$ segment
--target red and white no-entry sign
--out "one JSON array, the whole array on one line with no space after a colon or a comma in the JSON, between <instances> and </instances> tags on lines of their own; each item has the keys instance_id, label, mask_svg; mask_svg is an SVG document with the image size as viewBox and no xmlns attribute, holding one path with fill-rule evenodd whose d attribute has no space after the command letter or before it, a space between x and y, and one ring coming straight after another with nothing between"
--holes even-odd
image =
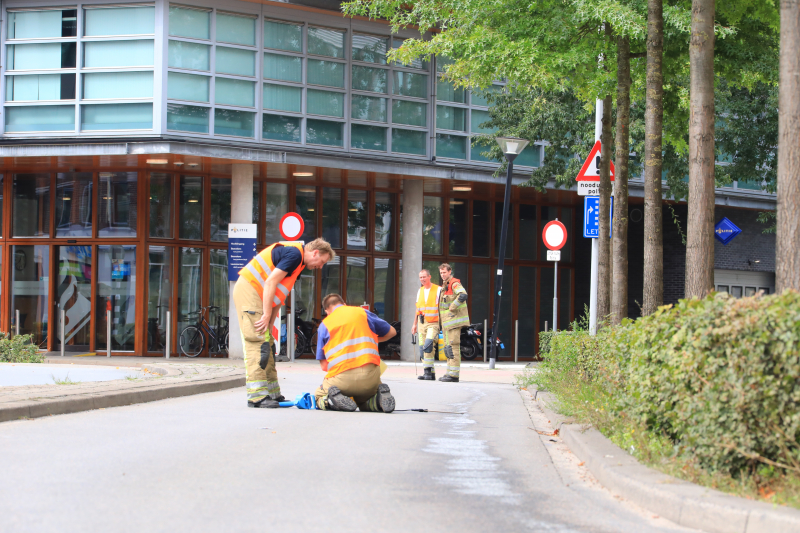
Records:
<instances>
[{"instance_id":1,"label":"red and white no-entry sign","mask_svg":"<svg viewBox=\"0 0 800 533\"><path fill-rule=\"evenodd\" d=\"M303 235L304 229L304 223L302 218L298 213L290 212L285 215L281 218L279 226L279 230L283 238L289 241L298 240Z\"/></svg>"},{"instance_id":2,"label":"red and white no-entry sign","mask_svg":"<svg viewBox=\"0 0 800 533\"><path fill-rule=\"evenodd\" d=\"M544 228L542 234L543 240L547 248L551 250L560 250L565 244L567 240L567 231L565 226L560 222L556 220L547 223Z\"/></svg>"}]
</instances>

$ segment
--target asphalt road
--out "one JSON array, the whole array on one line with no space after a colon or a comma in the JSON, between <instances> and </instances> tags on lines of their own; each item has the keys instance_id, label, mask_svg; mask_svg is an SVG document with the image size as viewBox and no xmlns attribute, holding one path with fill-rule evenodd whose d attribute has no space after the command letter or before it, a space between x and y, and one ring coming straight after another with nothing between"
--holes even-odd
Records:
<instances>
[{"instance_id":1,"label":"asphalt road","mask_svg":"<svg viewBox=\"0 0 800 533\"><path fill-rule=\"evenodd\" d=\"M446 532L543 531L639 532L687 531L615 498L559 459L553 443L528 429L533 423L518 391L509 384L474 382L452 384L421 382L408 375L391 376L391 369L385 377L397 399L397 409L425 408L466 414L414 413L343 413L312 411L246 409L243 388L140 405L0 424L0 531L117 532L341 532ZM284 395L314 390L320 380L320 373L281 373Z\"/></svg>"}]
</instances>

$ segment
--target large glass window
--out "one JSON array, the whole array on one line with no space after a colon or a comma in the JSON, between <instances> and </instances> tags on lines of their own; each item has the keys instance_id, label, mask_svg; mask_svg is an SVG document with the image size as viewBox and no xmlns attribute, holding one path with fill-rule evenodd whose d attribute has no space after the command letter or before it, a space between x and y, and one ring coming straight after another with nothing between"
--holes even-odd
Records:
<instances>
[{"instance_id":1,"label":"large glass window","mask_svg":"<svg viewBox=\"0 0 800 533\"><path fill-rule=\"evenodd\" d=\"M95 300L96 318L96 336L98 351L107 347L107 309L110 308L111 324L111 349L117 351L133 351L135 346L136 320L136 247L115 245L111 246L98 246L97 296Z\"/></svg>"},{"instance_id":2,"label":"large glass window","mask_svg":"<svg viewBox=\"0 0 800 533\"><path fill-rule=\"evenodd\" d=\"M84 30L84 36L140 35L149 35L155 33L155 6L142 6L138 7L101 8L85 9Z\"/></svg>"},{"instance_id":3,"label":"large glass window","mask_svg":"<svg viewBox=\"0 0 800 533\"><path fill-rule=\"evenodd\" d=\"M423 203L423 254L440 255L442 251L442 197L425 196Z\"/></svg>"},{"instance_id":4,"label":"large glass window","mask_svg":"<svg viewBox=\"0 0 800 533\"><path fill-rule=\"evenodd\" d=\"M316 188L312 186L298 186L296 189L296 211L302 218L304 222L304 231L301 241L309 242L315 239L317 234L316 229Z\"/></svg>"},{"instance_id":5,"label":"large glass window","mask_svg":"<svg viewBox=\"0 0 800 533\"><path fill-rule=\"evenodd\" d=\"M217 41L248 46L255 46L256 34L256 19L245 15L237 15L218 12L216 18L216 37Z\"/></svg>"},{"instance_id":6,"label":"large glass window","mask_svg":"<svg viewBox=\"0 0 800 533\"><path fill-rule=\"evenodd\" d=\"M321 282L321 297L323 300L325 296L329 294L341 294L342 293L340 285L341 263L341 256L337 256L337 257L328 262L322 269Z\"/></svg>"},{"instance_id":7,"label":"large glass window","mask_svg":"<svg viewBox=\"0 0 800 533\"><path fill-rule=\"evenodd\" d=\"M209 102L209 83L210 77L174 72L168 72L168 97L169 99L199 102Z\"/></svg>"},{"instance_id":8,"label":"large glass window","mask_svg":"<svg viewBox=\"0 0 800 533\"><path fill-rule=\"evenodd\" d=\"M367 96L356 95L352 95L351 100L351 117L355 119L372 121L377 122L387 122L387 99Z\"/></svg>"},{"instance_id":9,"label":"large glass window","mask_svg":"<svg viewBox=\"0 0 800 533\"><path fill-rule=\"evenodd\" d=\"M539 228L537 234L541 236L545 225L549 222L558 218L558 208L550 206L541 206L540 208L541 212ZM544 245L540 246L539 259L543 261L546 260L547 249ZM552 305L551 310L552 312Z\"/></svg>"},{"instance_id":10,"label":"large glass window","mask_svg":"<svg viewBox=\"0 0 800 533\"><path fill-rule=\"evenodd\" d=\"M310 321L315 314L314 310L316 290L315 285L316 277L314 271L308 269L304 269L297 280L294 287L296 295L296 303L298 310L302 310L301 317L305 320Z\"/></svg>"},{"instance_id":11,"label":"large glass window","mask_svg":"<svg viewBox=\"0 0 800 533\"><path fill-rule=\"evenodd\" d=\"M56 237L92 237L92 223L93 179L91 173L57 173L56 182L55 215Z\"/></svg>"},{"instance_id":12,"label":"large glass window","mask_svg":"<svg viewBox=\"0 0 800 533\"><path fill-rule=\"evenodd\" d=\"M255 135L255 113L217 108L215 111L215 118L214 133L218 135L226 135L253 138Z\"/></svg>"},{"instance_id":13,"label":"large glass window","mask_svg":"<svg viewBox=\"0 0 800 533\"><path fill-rule=\"evenodd\" d=\"M75 99L75 74L51 74L47 75L6 76L6 101L39 101L70 100Z\"/></svg>"},{"instance_id":14,"label":"large glass window","mask_svg":"<svg viewBox=\"0 0 800 533\"><path fill-rule=\"evenodd\" d=\"M374 304L373 311L380 317L389 322L396 320L396 303L395 291L397 284L397 259L375 258L374 283Z\"/></svg>"},{"instance_id":15,"label":"large glass window","mask_svg":"<svg viewBox=\"0 0 800 533\"><path fill-rule=\"evenodd\" d=\"M412 73L401 71L394 71L393 90L393 94L403 96L422 98L427 98L428 94L427 88L428 76L423 74Z\"/></svg>"},{"instance_id":16,"label":"large glass window","mask_svg":"<svg viewBox=\"0 0 800 533\"><path fill-rule=\"evenodd\" d=\"M344 118L344 93L307 89L307 112L311 114Z\"/></svg>"},{"instance_id":17,"label":"large glass window","mask_svg":"<svg viewBox=\"0 0 800 533\"><path fill-rule=\"evenodd\" d=\"M263 109L293 112L298 113L302 112L302 89L298 87L270 84L264 84L263 91Z\"/></svg>"},{"instance_id":18,"label":"large glass window","mask_svg":"<svg viewBox=\"0 0 800 533\"><path fill-rule=\"evenodd\" d=\"M81 115L81 129L85 131L106 130L121 130L135 129L150 130L153 126L153 105L149 103L134 104L130 103L123 104L83 105Z\"/></svg>"},{"instance_id":19,"label":"large glass window","mask_svg":"<svg viewBox=\"0 0 800 533\"><path fill-rule=\"evenodd\" d=\"M135 237L137 234L138 214L138 174L134 172L100 172L99 177L98 206L98 237Z\"/></svg>"},{"instance_id":20,"label":"large glass window","mask_svg":"<svg viewBox=\"0 0 800 533\"><path fill-rule=\"evenodd\" d=\"M536 167L540 166L540 161L541 147L538 145L528 145L517 158L515 161L515 165Z\"/></svg>"},{"instance_id":21,"label":"large glass window","mask_svg":"<svg viewBox=\"0 0 800 533\"><path fill-rule=\"evenodd\" d=\"M8 13L8 39L28 39L73 37L77 36L77 9L67 9L65 10L37 11L21 11Z\"/></svg>"},{"instance_id":22,"label":"large glass window","mask_svg":"<svg viewBox=\"0 0 800 533\"><path fill-rule=\"evenodd\" d=\"M437 120L436 127L439 129L443 129L457 131L466 131L466 110L467 109L447 106L437 105Z\"/></svg>"},{"instance_id":23,"label":"large glass window","mask_svg":"<svg viewBox=\"0 0 800 533\"><path fill-rule=\"evenodd\" d=\"M40 70L76 68L76 54L77 44L73 42L61 43L31 44L9 45L7 49L7 70Z\"/></svg>"},{"instance_id":24,"label":"large glass window","mask_svg":"<svg viewBox=\"0 0 800 533\"><path fill-rule=\"evenodd\" d=\"M367 303L367 270L368 258L364 257L346 257L345 281L346 285L346 299L348 305L362 305Z\"/></svg>"},{"instance_id":25,"label":"large glass window","mask_svg":"<svg viewBox=\"0 0 800 533\"><path fill-rule=\"evenodd\" d=\"M148 352L161 352L165 349L167 321L167 313L172 309L171 304L173 298L174 276L174 248L163 246L150 246L148 262L148 303L147 346Z\"/></svg>"},{"instance_id":26,"label":"large glass window","mask_svg":"<svg viewBox=\"0 0 800 533\"><path fill-rule=\"evenodd\" d=\"M57 246L53 252L58 253L57 276L55 302L56 340L54 349L59 349L62 343L67 351L88 351L90 347L90 327L92 311L92 246ZM65 312L64 329L64 336L61 335L61 311Z\"/></svg>"},{"instance_id":27,"label":"large glass window","mask_svg":"<svg viewBox=\"0 0 800 533\"><path fill-rule=\"evenodd\" d=\"M168 66L172 68L177 68L191 70L206 71L210 71L210 51L211 47L207 45L182 41L170 40L168 47Z\"/></svg>"},{"instance_id":28,"label":"large glass window","mask_svg":"<svg viewBox=\"0 0 800 533\"><path fill-rule=\"evenodd\" d=\"M167 103L167 130L181 131L195 133L202 133L207 134L209 131L209 108L200 107Z\"/></svg>"},{"instance_id":29,"label":"large glass window","mask_svg":"<svg viewBox=\"0 0 800 533\"><path fill-rule=\"evenodd\" d=\"M519 237L520 260L536 260L537 256L536 253L537 247L540 237L540 233L537 229L537 220L536 213L537 207L533 205L520 204L518 207L519 211L519 224L520 228Z\"/></svg>"},{"instance_id":30,"label":"large glass window","mask_svg":"<svg viewBox=\"0 0 800 533\"><path fill-rule=\"evenodd\" d=\"M289 117L263 114L263 140L272 140L301 143L301 125L302 119L298 117Z\"/></svg>"},{"instance_id":31,"label":"large glass window","mask_svg":"<svg viewBox=\"0 0 800 533\"><path fill-rule=\"evenodd\" d=\"M539 331L545 331L545 322L547 322L547 330L553 330L553 307L554 285L554 275L553 268L540 268L540 291L538 296L540 305L539 316ZM559 329L566 329L567 324L559 324ZM560 269L559 276L565 271Z\"/></svg>"},{"instance_id":32,"label":"large glass window","mask_svg":"<svg viewBox=\"0 0 800 533\"><path fill-rule=\"evenodd\" d=\"M124 41L91 41L83 43L84 57L84 68L127 67L154 66L154 40L126 40Z\"/></svg>"},{"instance_id":33,"label":"large glass window","mask_svg":"<svg viewBox=\"0 0 800 533\"><path fill-rule=\"evenodd\" d=\"M12 195L13 199L13 237L50 237L50 174L16 174L13 179Z\"/></svg>"},{"instance_id":34,"label":"large glass window","mask_svg":"<svg viewBox=\"0 0 800 533\"><path fill-rule=\"evenodd\" d=\"M216 327L218 318L222 322L221 317L229 317L229 291L230 285L228 281L228 251L225 249L209 249L209 305L219 307L219 309L209 313L208 319L212 326Z\"/></svg>"},{"instance_id":35,"label":"large glass window","mask_svg":"<svg viewBox=\"0 0 800 533\"><path fill-rule=\"evenodd\" d=\"M367 248L368 207L368 192L360 190L348 190L348 225L347 248L353 250L366 250Z\"/></svg>"},{"instance_id":36,"label":"large glass window","mask_svg":"<svg viewBox=\"0 0 800 533\"><path fill-rule=\"evenodd\" d=\"M264 61L263 78L300 83L302 82L302 58L293 56L269 53L264 53Z\"/></svg>"},{"instance_id":37,"label":"large glass window","mask_svg":"<svg viewBox=\"0 0 800 533\"><path fill-rule=\"evenodd\" d=\"M333 248L342 248L341 235L342 231L342 217L341 213L342 207L342 189L336 188L323 188L322 225L322 236L330 243Z\"/></svg>"},{"instance_id":38,"label":"large glass window","mask_svg":"<svg viewBox=\"0 0 800 533\"><path fill-rule=\"evenodd\" d=\"M219 73L244 76L255 76L255 52L236 48L216 46L216 72Z\"/></svg>"},{"instance_id":39,"label":"large glass window","mask_svg":"<svg viewBox=\"0 0 800 533\"><path fill-rule=\"evenodd\" d=\"M169 9L169 35L182 37L208 40L210 37L210 12L205 10L185 8L171 5Z\"/></svg>"},{"instance_id":40,"label":"large glass window","mask_svg":"<svg viewBox=\"0 0 800 533\"><path fill-rule=\"evenodd\" d=\"M211 232L210 241L228 241L228 228L231 218L231 179L211 178L211 209L210 216Z\"/></svg>"},{"instance_id":41,"label":"large glass window","mask_svg":"<svg viewBox=\"0 0 800 533\"><path fill-rule=\"evenodd\" d=\"M264 46L267 48L297 52L303 52L302 25L266 20L264 22Z\"/></svg>"},{"instance_id":42,"label":"large glass window","mask_svg":"<svg viewBox=\"0 0 800 533\"><path fill-rule=\"evenodd\" d=\"M32 132L65 131L75 131L75 111L74 106L17 106L5 108L5 131L9 133Z\"/></svg>"},{"instance_id":43,"label":"large glass window","mask_svg":"<svg viewBox=\"0 0 800 533\"><path fill-rule=\"evenodd\" d=\"M307 83L311 85L318 85L331 87L344 88L344 80L345 64L331 61L309 59L307 62Z\"/></svg>"},{"instance_id":44,"label":"large glass window","mask_svg":"<svg viewBox=\"0 0 800 533\"><path fill-rule=\"evenodd\" d=\"M396 129L392 129L392 152L399 153L404 153L424 156L426 152L427 132L423 131L419 131Z\"/></svg>"},{"instance_id":45,"label":"large glass window","mask_svg":"<svg viewBox=\"0 0 800 533\"><path fill-rule=\"evenodd\" d=\"M217 77L215 80L215 103L219 104L244 107L255 107L255 82L229 78L221 78Z\"/></svg>"},{"instance_id":46,"label":"large glass window","mask_svg":"<svg viewBox=\"0 0 800 533\"><path fill-rule=\"evenodd\" d=\"M475 257L489 257L490 234L491 222L489 214L490 202L475 200L473 203L473 224L472 255Z\"/></svg>"},{"instance_id":47,"label":"large glass window","mask_svg":"<svg viewBox=\"0 0 800 533\"><path fill-rule=\"evenodd\" d=\"M375 243L375 251L388 252L395 251L395 245L393 235L394 201L395 194L383 192L375 192L375 229L374 233Z\"/></svg>"},{"instance_id":48,"label":"large glass window","mask_svg":"<svg viewBox=\"0 0 800 533\"><path fill-rule=\"evenodd\" d=\"M465 96L466 92L463 87L456 87L454 83L440 78L437 81L437 92L436 96L438 101L445 101L459 103L466 103L466 99Z\"/></svg>"},{"instance_id":49,"label":"large glass window","mask_svg":"<svg viewBox=\"0 0 800 533\"><path fill-rule=\"evenodd\" d=\"M310 54L330 57L335 58L344 58L344 43L345 31L324 28L308 27L308 53Z\"/></svg>"},{"instance_id":50,"label":"large glass window","mask_svg":"<svg viewBox=\"0 0 800 533\"><path fill-rule=\"evenodd\" d=\"M470 286L470 303L469 312L471 323L483 323L484 320L490 320L493 312L490 308L490 294L495 281L492 275L494 271L493 265L485 264L472 264L472 274ZM490 321L487 327L491 327ZM513 291L508 290L509 294Z\"/></svg>"},{"instance_id":51,"label":"large glass window","mask_svg":"<svg viewBox=\"0 0 800 533\"><path fill-rule=\"evenodd\" d=\"M266 183L265 238L265 244L269 245L279 241L283 240L279 230L279 223L282 217L289 211L288 202L288 185L279 183Z\"/></svg>"},{"instance_id":52,"label":"large glass window","mask_svg":"<svg viewBox=\"0 0 800 533\"><path fill-rule=\"evenodd\" d=\"M518 267L519 277L519 292L518 309L519 331L519 355L525 357L532 357L536 354L535 350L536 336L537 331L535 314L536 310L536 269L532 267ZM508 294L512 294L509 290Z\"/></svg>"},{"instance_id":53,"label":"large glass window","mask_svg":"<svg viewBox=\"0 0 800 533\"><path fill-rule=\"evenodd\" d=\"M351 129L351 147L359 149L383 151L387 151L387 128L357 124L352 124Z\"/></svg>"},{"instance_id":54,"label":"large glass window","mask_svg":"<svg viewBox=\"0 0 800 533\"><path fill-rule=\"evenodd\" d=\"M352 89L358 91L365 91L381 93L387 93L387 74L389 70L356 65L352 65Z\"/></svg>"},{"instance_id":55,"label":"large glass window","mask_svg":"<svg viewBox=\"0 0 800 533\"><path fill-rule=\"evenodd\" d=\"M454 135L451 135L436 133L436 157L459 159L466 159L466 151L467 137Z\"/></svg>"},{"instance_id":56,"label":"large glass window","mask_svg":"<svg viewBox=\"0 0 800 533\"><path fill-rule=\"evenodd\" d=\"M153 98L153 72L114 72L112 73L91 73L83 75L83 99L110 99L133 98Z\"/></svg>"},{"instance_id":57,"label":"large glass window","mask_svg":"<svg viewBox=\"0 0 800 533\"><path fill-rule=\"evenodd\" d=\"M179 238L183 239L198 240L203 240L203 178L191 176L180 176L180 190L179 209L180 225Z\"/></svg>"},{"instance_id":58,"label":"large glass window","mask_svg":"<svg viewBox=\"0 0 800 533\"><path fill-rule=\"evenodd\" d=\"M449 202L449 253L453 255L463 256L467 256L468 244L469 212L468 206L469 201L462 199L452 198Z\"/></svg>"},{"instance_id":59,"label":"large glass window","mask_svg":"<svg viewBox=\"0 0 800 533\"><path fill-rule=\"evenodd\" d=\"M410 101L398 100L393 100L392 105L392 122L396 124L403 124L423 127L427 126L427 104Z\"/></svg>"},{"instance_id":60,"label":"large glass window","mask_svg":"<svg viewBox=\"0 0 800 533\"><path fill-rule=\"evenodd\" d=\"M507 236L505 254L506 259L509 259L513 257L514 247L514 228L513 205L509 206L507 224ZM503 206L503 202L495 202L495 245L494 256L499 258L499 251L501 236L502 224Z\"/></svg>"},{"instance_id":61,"label":"large glass window","mask_svg":"<svg viewBox=\"0 0 800 533\"><path fill-rule=\"evenodd\" d=\"M173 238L173 221L172 208L173 176L169 174L153 173L150 176L149 202L150 210L149 220L150 220L149 228L150 237L159 238L165 238L169 239Z\"/></svg>"},{"instance_id":62,"label":"large glass window","mask_svg":"<svg viewBox=\"0 0 800 533\"><path fill-rule=\"evenodd\" d=\"M389 39L385 37L381 37L361 34L353 34L352 41L352 60L386 65L386 55L389 44Z\"/></svg>"},{"instance_id":63,"label":"large glass window","mask_svg":"<svg viewBox=\"0 0 800 533\"><path fill-rule=\"evenodd\" d=\"M338 147L343 147L343 128L344 124L340 122L334 122L319 120L307 119L306 140L308 144L317 144Z\"/></svg>"},{"instance_id":64,"label":"large glass window","mask_svg":"<svg viewBox=\"0 0 800 533\"><path fill-rule=\"evenodd\" d=\"M175 338L179 339L184 328L197 322L197 313L202 305L203 267L203 250L199 248L181 248L179 259L178 302L177 308L178 316L178 326Z\"/></svg>"},{"instance_id":65,"label":"large glass window","mask_svg":"<svg viewBox=\"0 0 800 533\"><path fill-rule=\"evenodd\" d=\"M50 247L46 245L18 245L12 247L11 288L11 314L12 332L15 328L17 312L19 316L19 334L32 334L33 342L42 349L46 349L47 345L49 314L48 310L49 290L49 253Z\"/></svg>"}]
</instances>

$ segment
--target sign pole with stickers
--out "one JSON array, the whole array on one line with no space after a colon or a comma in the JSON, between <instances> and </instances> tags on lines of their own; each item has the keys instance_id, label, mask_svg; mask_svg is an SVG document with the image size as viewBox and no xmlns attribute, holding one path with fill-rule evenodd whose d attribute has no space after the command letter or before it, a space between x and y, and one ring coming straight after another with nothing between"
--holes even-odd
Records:
<instances>
[{"instance_id":1,"label":"sign pole with stickers","mask_svg":"<svg viewBox=\"0 0 800 533\"><path fill-rule=\"evenodd\" d=\"M279 224L279 230L282 237L288 241L296 241L303 244L305 243L300 239L304 232L304 222L301 216L297 213L293 212L289 212L282 217ZM293 286L290 293L290 310L286 315L286 353L292 363L295 359L295 326L296 294ZM280 312L276 318L275 324L276 330L280 332ZM280 334L276 337L276 343L277 347L276 352L280 353Z\"/></svg>"},{"instance_id":2,"label":"sign pole with stickers","mask_svg":"<svg viewBox=\"0 0 800 533\"><path fill-rule=\"evenodd\" d=\"M544 228L542 235L544 243L547 248L547 261L554 261L554 287L553 310L553 331L557 331L558 321L558 263L561 257L561 249L566 243L568 236L566 227L556 219L547 223Z\"/></svg>"}]
</instances>

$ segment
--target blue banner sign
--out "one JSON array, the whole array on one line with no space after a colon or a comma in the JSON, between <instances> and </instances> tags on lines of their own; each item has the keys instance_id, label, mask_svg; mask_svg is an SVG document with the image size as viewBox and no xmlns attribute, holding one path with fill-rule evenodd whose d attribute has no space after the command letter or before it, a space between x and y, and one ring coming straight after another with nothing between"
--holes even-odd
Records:
<instances>
[{"instance_id":1,"label":"blue banner sign","mask_svg":"<svg viewBox=\"0 0 800 533\"><path fill-rule=\"evenodd\" d=\"M724 245L728 244L743 231L726 217L724 217L715 225L715 238Z\"/></svg>"},{"instance_id":2,"label":"blue banner sign","mask_svg":"<svg viewBox=\"0 0 800 533\"><path fill-rule=\"evenodd\" d=\"M599 196L584 196L584 215L583 236L586 238L599 238L599 204L600 200ZM610 214L610 220L613 220L613 196L611 199ZM610 232L609 237L611 237L611 232L612 228L610 226Z\"/></svg>"},{"instance_id":3,"label":"blue banner sign","mask_svg":"<svg viewBox=\"0 0 800 533\"><path fill-rule=\"evenodd\" d=\"M239 276L238 272L248 264L257 253L256 245L257 237L257 225L253 224L238 224L230 223L228 229L228 277L229 281L237 281Z\"/></svg>"}]
</instances>

